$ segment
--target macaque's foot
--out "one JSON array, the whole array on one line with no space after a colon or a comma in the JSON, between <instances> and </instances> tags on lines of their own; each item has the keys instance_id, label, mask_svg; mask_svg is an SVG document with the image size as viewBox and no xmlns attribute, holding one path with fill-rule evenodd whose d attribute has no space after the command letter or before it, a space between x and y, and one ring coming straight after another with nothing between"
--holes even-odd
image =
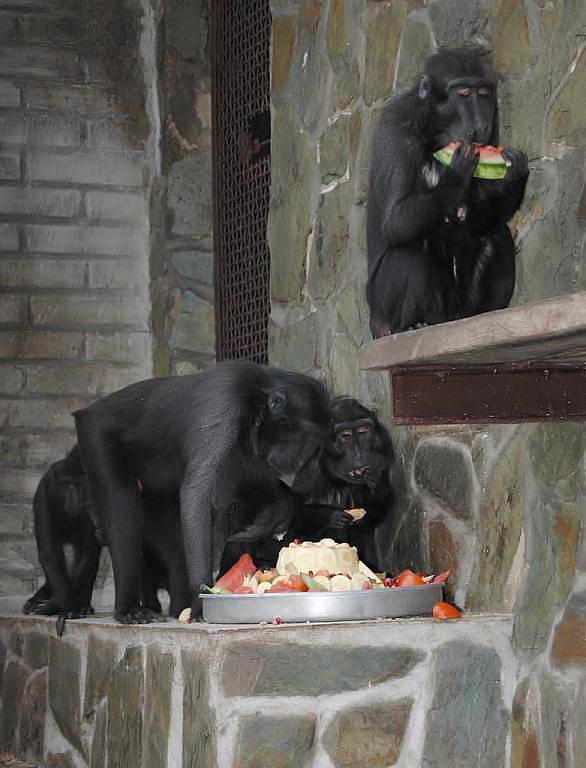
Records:
<instances>
[{"instance_id":1,"label":"macaque's foot","mask_svg":"<svg viewBox=\"0 0 586 768\"><path fill-rule=\"evenodd\" d=\"M145 624L159 622L165 622L166 618L143 606L139 606L135 608L123 611L115 611L115 617L118 622L129 625L132 624Z\"/></svg>"},{"instance_id":2,"label":"macaque's foot","mask_svg":"<svg viewBox=\"0 0 586 768\"><path fill-rule=\"evenodd\" d=\"M30 614L50 616L59 614L60 610L59 606L54 598L42 599L38 599L30 598L25 604L22 611L26 614Z\"/></svg>"}]
</instances>

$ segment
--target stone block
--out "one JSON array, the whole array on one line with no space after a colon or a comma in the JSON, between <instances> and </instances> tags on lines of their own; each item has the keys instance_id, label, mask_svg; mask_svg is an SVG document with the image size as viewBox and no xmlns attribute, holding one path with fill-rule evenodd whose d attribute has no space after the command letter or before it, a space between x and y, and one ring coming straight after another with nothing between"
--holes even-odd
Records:
<instances>
[{"instance_id":1,"label":"stone block","mask_svg":"<svg viewBox=\"0 0 586 768\"><path fill-rule=\"evenodd\" d=\"M125 333L114 332L108 333L104 332L88 333L86 345L86 359L96 361L109 360L115 362L122 362L144 366L148 371L150 367L151 355L151 337L147 331L133 332L129 331ZM145 379L151 374L146 373Z\"/></svg>"},{"instance_id":2,"label":"stone block","mask_svg":"<svg viewBox=\"0 0 586 768\"><path fill-rule=\"evenodd\" d=\"M27 47L4 45L0 51L0 70L4 75L23 77L29 76L42 78L46 77L58 79L82 79L83 72L77 52L73 50L35 47Z\"/></svg>"},{"instance_id":3,"label":"stone block","mask_svg":"<svg viewBox=\"0 0 586 768\"><path fill-rule=\"evenodd\" d=\"M81 333L53 331L26 331L18 331L0 332L0 356L8 358L28 359L32 358L67 359L79 359L82 349L83 337Z\"/></svg>"},{"instance_id":4,"label":"stone block","mask_svg":"<svg viewBox=\"0 0 586 768\"><path fill-rule=\"evenodd\" d=\"M83 114L94 114L102 118L116 112L116 102L115 95L111 89L104 88L94 85L81 85L38 82L32 81L25 85L23 89L22 102L24 107L34 109Z\"/></svg>"},{"instance_id":5,"label":"stone block","mask_svg":"<svg viewBox=\"0 0 586 768\"><path fill-rule=\"evenodd\" d=\"M470 456L465 447L445 440L423 440L417 446L414 459L414 475L417 486L431 495L447 508L458 518L465 521L470 520L472 516L473 490L473 469Z\"/></svg>"},{"instance_id":6,"label":"stone block","mask_svg":"<svg viewBox=\"0 0 586 768\"><path fill-rule=\"evenodd\" d=\"M80 700L80 685L81 663L80 652L75 646L60 639L51 637L49 643L49 703L56 722L63 736L85 756L85 749L80 736L81 709Z\"/></svg>"},{"instance_id":7,"label":"stone block","mask_svg":"<svg viewBox=\"0 0 586 768\"><path fill-rule=\"evenodd\" d=\"M307 278L307 286L312 297L326 299L339 289L344 275L349 265L348 245L349 241L349 220L352 197L352 188L350 183L343 183L320 197L315 223L315 228Z\"/></svg>"},{"instance_id":8,"label":"stone block","mask_svg":"<svg viewBox=\"0 0 586 768\"><path fill-rule=\"evenodd\" d=\"M397 574L407 567L416 572L429 572L430 555L428 551L429 546L425 528L425 514L419 502L415 501L408 504L402 518L398 523L398 529L395 535L392 546L388 556L388 566L390 573Z\"/></svg>"},{"instance_id":9,"label":"stone block","mask_svg":"<svg viewBox=\"0 0 586 768\"><path fill-rule=\"evenodd\" d=\"M565 609L562 619L555 630L552 648L552 658L557 667L564 668L573 665L584 665L586 661L586 592L579 592L572 595Z\"/></svg>"},{"instance_id":10,"label":"stone block","mask_svg":"<svg viewBox=\"0 0 586 768\"><path fill-rule=\"evenodd\" d=\"M510 768L529 768L540 765L539 748L538 722L539 714L535 694L531 687L529 679L525 678L518 685L514 695L512 706L511 735L511 755Z\"/></svg>"},{"instance_id":11,"label":"stone block","mask_svg":"<svg viewBox=\"0 0 586 768\"><path fill-rule=\"evenodd\" d=\"M76 764L72 752L58 753L48 752L47 759L46 768L76 768Z\"/></svg>"},{"instance_id":12,"label":"stone block","mask_svg":"<svg viewBox=\"0 0 586 768\"><path fill-rule=\"evenodd\" d=\"M47 695L47 672L45 671L40 674L30 678L22 699L19 729L19 756L25 759L33 761L42 761L44 754L45 722Z\"/></svg>"},{"instance_id":13,"label":"stone block","mask_svg":"<svg viewBox=\"0 0 586 768\"><path fill-rule=\"evenodd\" d=\"M410 13L406 21L401 37L396 68L396 88L400 89L414 85L418 75L422 73L424 64L427 58L434 52L433 39L427 13L417 10Z\"/></svg>"},{"instance_id":14,"label":"stone block","mask_svg":"<svg viewBox=\"0 0 586 768\"><path fill-rule=\"evenodd\" d=\"M143 194L136 192L95 191L95 190L86 192L86 202L87 212L90 219L118 221L125 221L131 223L135 226L146 224L147 210L147 204Z\"/></svg>"},{"instance_id":15,"label":"stone block","mask_svg":"<svg viewBox=\"0 0 586 768\"><path fill-rule=\"evenodd\" d=\"M107 726L107 701L98 707L92 742L90 761L90 768L103 768L106 764L107 755L106 752Z\"/></svg>"},{"instance_id":16,"label":"stone block","mask_svg":"<svg viewBox=\"0 0 586 768\"><path fill-rule=\"evenodd\" d=\"M22 392L25 387L26 381L26 373L24 369L15 365L9 364L4 364L0 363L0 392L3 394L18 394Z\"/></svg>"},{"instance_id":17,"label":"stone block","mask_svg":"<svg viewBox=\"0 0 586 768\"><path fill-rule=\"evenodd\" d=\"M4 152L0 154L0 180L19 180L21 175L20 166L20 156L17 152L11 153ZM4 212L0 203L0 212Z\"/></svg>"},{"instance_id":18,"label":"stone block","mask_svg":"<svg viewBox=\"0 0 586 768\"><path fill-rule=\"evenodd\" d=\"M19 242L18 233L16 225L8 223L0 224L0 251L13 251L19 249Z\"/></svg>"},{"instance_id":19,"label":"stone block","mask_svg":"<svg viewBox=\"0 0 586 768\"><path fill-rule=\"evenodd\" d=\"M278 645L259 645L252 643L241 643L237 646L228 646L221 668L222 687L227 696L271 695L285 695L318 696L322 694L370 688L391 679L402 677L423 659L423 655L416 651L405 648L388 648L324 646L313 646L310 655L306 646L291 643Z\"/></svg>"},{"instance_id":20,"label":"stone block","mask_svg":"<svg viewBox=\"0 0 586 768\"><path fill-rule=\"evenodd\" d=\"M26 115L18 113L7 113L0 116L0 134L6 144L25 144L30 147L41 146L59 147L64 146L78 146L81 141L81 134L80 121L56 115Z\"/></svg>"},{"instance_id":21,"label":"stone block","mask_svg":"<svg viewBox=\"0 0 586 768\"><path fill-rule=\"evenodd\" d=\"M14 468L4 468L0 477L0 494L11 497L15 497L32 498L42 473L38 470L20 467ZM2 407L0 403L0 414L2 411Z\"/></svg>"},{"instance_id":22,"label":"stone block","mask_svg":"<svg viewBox=\"0 0 586 768\"><path fill-rule=\"evenodd\" d=\"M26 632L22 638L22 658L25 664L32 670L37 670L45 668L48 663L48 636L37 632Z\"/></svg>"},{"instance_id":23,"label":"stone block","mask_svg":"<svg viewBox=\"0 0 586 768\"><path fill-rule=\"evenodd\" d=\"M217 764L216 760L215 723L209 700L210 693L206 667L202 658L195 652L183 650L181 656L183 683L183 747L182 768L216 768Z\"/></svg>"},{"instance_id":24,"label":"stone block","mask_svg":"<svg viewBox=\"0 0 586 768\"><path fill-rule=\"evenodd\" d=\"M566 423L537 425L531 428L528 443L529 456L533 471L536 477L556 490L564 500L573 501L576 497L582 472L582 464L586 447L586 428L581 424L568 422Z\"/></svg>"},{"instance_id":25,"label":"stone block","mask_svg":"<svg viewBox=\"0 0 586 768\"><path fill-rule=\"evenodd\" d=\"M30 303L33 323L39 327L46 326L107 326L117 326L121 325L132 326L137 330L142 329L147 330L149 309L146 299L131 295L85 295L55 294L47 295L31 296Z\"/></svg>"},{"instance_id":26,"label":"stone block","mask_svg":"<svg viewBox=\"0 0 586 768\"><path fill-rule=\"evenodd\" d=\"M310 715L282 718L259 715L245 716L241 719L238 745L237 764L238 768L308 768L311 764L315 731L315 715Z\"/></svg>"},{"instance_id":27,"label":"stone block","mask_svg":"<svg viewBox=\"0 0 586 768\"><path fill-rule=\"evenodd\" d=\"M319 154L322 183L327 184L337 178L343 177L348 170L350 151L350 125L351 119L349 115L342 115L330 125L328 129L322 136L319 143Z\"/></svg>"},{"instance_id":28,"label":"stone block","mask_svg":"<svg viewBox=\"0 0 586 768\"><path fill-rule=\"evenodd\" d=\"M144 146L144 138L137 129L135 125L132 121L128 120L121 122L113 122L105 120L89 120L87 123L87 145L92 148L115 149L142 149Z\"/></svg>"},{"instance_id":29,"label":"stone block","mask_svg":"<svg viewBox=\"0 0 586 768\"><path fill-rule=\"evenodd\" d=\"M432 573L438 574L450 569L451 579L444 589L444 599L453 602L454 598L454 585L458 579L459 556L459 547L446 524L440 519L430 520L428 525L430 569Z\"/></svg>"},{"instance_id":30,"label":"stone block","mask_svg":"<svg viewBox=\"0 0 586 768\"><path fill-rule=\"evenodd\" d=\"M5 108L19 108L21 101L21 93L19 88L15 86L10 82L1 80L0 83L0 107Z\"/></svg>"},{"instance_id":31,"label":"stone block","mask_svg":"<svg viewBox=\"0 0 586 768\"><path fill-rule=\"evenodd\" d=\"M29 676L27 669L18 661L10 661L4 674L3 702L2 713L2 747L4 752L15 753L18 744L17 737L17 730L19 717L22 710L22 699Z\"/></svg>"},{"instance_id":32,"label":"stone block","mask_svg":"<svg viewBox=\"0 0 586 768\"><path fill-rule=\"evenodd\" d=\"M18 324L24 322L26 319L26 300L24 297L4 296L2 301L0 304L0 323L11 324Z\"/></svg>"},{"instance_id":33,"label":"stone block","mask_svg":"<svg viewBox=\"0 0 586 768\"><path fill-rule=\"evenodd\" d=\"M205 150L176 162L169 171L167 202L171 224L171 234L181 236L204 237L210 234L212 230L212 181L211 150Z\"/></svg>"},{"instance_id":34,"label":"stone block","mask_svg":"<svg viewBox=\"0 0 586 768\"><path fill-rule=\"evenodd\" d=\"M137 259L122 259L112 260L101 259L88 262L88 282L90 288L107 289L118 289L122 288L135 289L140 289L142 294L147 296L149 277L148 272L144 263Z\"/></svg>"},{"instance_id":35,"label":"stone block","mask_svg":"<svg viewBox=\"0 0 586 768\"><path fill-rule=\"evenodd\" d=\"M104 395L118 390L132 383L145 378L144 370L140 368L131 368L100 364L102 365L77 365L67 366L66 370L61 367L49 367L45 365L33 366L28 370L28 390L34 394L74 394L85 395L89 394Z\"/></svg>"},{"instance_id":36,"label":"stone block","mask_svg":"<svg viewBox=\"0 0 586 768\"><path fill-rule=\"evenodd\" d=\"M360 69L358 61L360 49L360 16L362 9L360 5L349 0L334 0L331 4L327 24L327 47L330 61L335 75L336 101L338 108L342 108L354 100L358 94L360 79Z\"/></svg>"},{"instance_id":37,"label":"stone block","mask_svg":"<svg viewBox=\"0 0 586 768\"><path fill-rule=\"evenodd\" d=\"M561 683L553 676L543 671L539 680L541 723L542 765L554 768L565 768L570 762L570 744L573 721L574 707L574 695L565 684Z\"/></svg>"},{"instance_id":38,"label":"stone block","mask_svg":"<svg viewBox=\"0 0 586 768\"><path fill-rule=\"evenodd\" d=\"M498 34L492 34L492 63L495 70L504 75L522 76L529 65L532 53L528 21L524 5L516 0L494 0L491 9L491 24L492 30L498 30ZM515 41L512 46L511 41Z\"/></svg>"},{"instance_id":39,"label":"stone block","mask_svg":"<svg viewBox=\"0 0 586 768\"><path fill-rule=\"evenodd\" d=\"M288 369L298 371L307 371L315 368L318 353L316 347L318 326L315 312L299 320L277 311L273 311L269 324L269 347L276 351L271 359L271 364Z\"/></svg>"},{"instance_id":40,"label":"stone block","mask_svg":"<svg viewBox=\"0 0 586 768\"><path fill-rule=\"evenodd\" d=\"M75 216L80 211L81 193L75 190L64 190L27 188L21 189L14 187L0 187L0 215L61 217L62 218ZM2 163L2 157L0 157L0 167ZM18 175L10 177L18 179ZM2 173L0 169L0 178Z\"/></svg>"},{"instance_id":41,"label":"stone block","mask_svg":"<svg viewBox=\"0 0 586 768\"><path fill-rule=\"evenodd\" d=\"M322 118L327 100L326 90L329 71L326 53L322 48L322 31L325 20L321 18L323 9L319 4L305 3L299 7L298 37L293 52L290 73L290 99L301 123L311 130L315 129Z\"/></svg>"},{"instance_id":42,"label":"stone block","mask_svg":"<svg viewBox=\"0 0 586 768\"><path fill-rule=\"evenodd\" d=\"M123 227L113 228L98 226L82 227L67 225L29 225L25 227L26 247L28 251L41 253L56 254L127 256L128 255L146 257L146 247L134 229Z\"/></svg>"},{"instance_id":43,"label":"stone block","mask_svg":"<svg viewBox=\"0 0 586 768\"><path fill-rule=\"evenodd\" d=\"M434 35L438 46L456 46L474 42L477 37L487 35L489 22L489 0L429 0L428 7Z\"/></svg>"},{"instance_id":44,"label":"stone block","mask_svg":"<svg viewBox=\"0 0 586 768\"><path fill-rule=\"evenodd\" d=\"M272 38L271 44L272 49L275 53L271 58L271 87L273 94L281 88L286 83L291 66L293 52L296 39L297 21L297 13L283 16L279 15L274 16L271 28Z\"/></svg>"},{"instance_id":45,"label":"stone block","mask_svg":"<svg viewBox=\"0 0 586 768\"><path fill-rule=\"evenodd\" d=\"M213 286L214 280L214 256L212 252L196 250L181 250L179 251L174 251L171 256L171 263L175 271L181 276L186 278L208 286Z\"/></svg>"},{"instance_id":46,"label":"stone block","mask_svg":"<svg viewBox=\"0 0 586 768\"><path fill-rule=\"evenodd\" d=\"M404 0L396 0L396 2L381 4L370 20L366 29L365 47L366 51L366 66L364 86L364 99L367 104L371 104L376 101L389 98L392 94L397 54L399 48L400 36L407 17L408 3Z\"/></svg>"},{"instance_id":47,"label":"stone block","mask_svg":"<svg viewBox=\"0 0 586 768\"><path fill-rule=\"evenodd\" d=\"M412 703L412 699L404 699L396 701L379 703L372 706L357 707L339 712L327 727L323 739L325 747L337 768L386 768L396 763L400 755L405 733L409 720Z\"/></svg>"},{"instance_id":48,"label":"stone block","mask_svg":"<svg viewBox=\"0 0 586 768\"><path fill-rule=\"evenodd\" d=\"M32 259L23 257L16 259L0 259L0 283L6 288L80 288L84 287L88 270L87 262L68 259L64 260Z\"/></svg>"},{"instance_id":49,"label":"stone block","mask_svg":"<svg viewBox=\"0 0 586 768\"><path fill-rule=\"evenodd\" d=\"M52 16L45 14L21 14L19 27L23 38L27 43L56 45L57 44L65 44L80 39L82 32L82 20L81 15L71 14Z\"/></svg>"},{"instance_id":50,"label":"stone block","mask_svg":"<svg viewBox=\"0 0 586 768\"><path fill-rule=\"evenodd\" d=\"M0 505L0 536L7 537L15 534L32 533L30 519L30 505L19 502L11 503L7 501L3 501Z\"/></svg>"},{"instance_id":51,"label":"stone block","mask_svg":"<svg viewBox=\"0 0 586 768\"><path fill-rule=\"evenodd\" d=\"M430 708L427 714L421 764L423 768L468 768L472 765L482 768L504 768L508 727L508 717L502 700L501 683L501 665L498 655L492 650L463 642L455 642L438 649L434 662L431 684L433 693Z\"/></svg>"},{"instance_id":52,"label":"stone block","mask_svg":"<svg viewBox=\"0 0 586 768\"><path fill-rule=\"evenodd\" d=\"M577 146L583 145L585 139L584 132L584 125L586 121L586 110L581 96L586 88L586 55L583 50L569 76L556 96L548 112L546 134L552 141L561 141L568 145Z\"/></svg>"},{"instance_id":53,"label":"stone block","mask_svg":"<svg viewBox=\"0 0 586 768\"><path fill-rule=\"evenodd\" d=\"M29 157L28 168L33 181L37 181L91 185L142 187L144 183L145 164L142 156L130 156L126 154L102 153L97 150L86 152L77 152L69 154L55 154L48 152L32 152Z\"/></svg>"},{"instance_id":54,"label":"stone block","mask_svg":"<svg viewBox=\"0 0 586 768\"><path fill-rule=\"evenodd\" d=\"M17 38L17 17L14 13L6 12L2 12L0 15L0 41L2 44L14 42Z\"/></svg>"},{"instance_id":55,"label":"stone block","mask_svg":"<svg viewBox=\"0 0 586 768\"><path fill-rule=\"evenodd\" d=\"M88 404L88 399L74 399L70 398L48 399L37 398L25 400L0 400L0 415L4 428L20 428L18 427L57 429L74 427L73 419L71 412Z\"/></svg>"},{"instance_id":56,"label":"stone block","mask_svg":"<svg viewBox=\"0 0 586 768\"><path fill-rule=\"evenodd\" d=\"M143 743L144 673L143 649L137 646L128 646L123 657L113 670L108 688L107 759L108 768L138 768L142 765ZM128 706L128 702L133 702L132 710Z\"/></svg>"},{"instance_id":57,"label":"stone block","mask_svg":"<svg viewBox=\"0 0 586 768\"><path fill-rule=\"evenodd\" d=\"M215 354L215 312L213 304L203 299L191 291L187 291L182 294L180 312L169 341L169 348L187 350L209 354Z\"/></svg>"},{"instance_id":58,"label":"stone block","mask_svg":"<svg viewBox=\"0 0 586 768\"><path fill-rule=\"evenodd\" d=\"M167 45L185 59L200 64L207 64L208 60L208 20L204 4L184 2L180 0L170 0L165 10L165 40Z\"/></svg>"},{"instance_id":59,"label":"stone block","mask_svg":"<svg viewBox=\"0 0 586 768\"><path fill-rule=\"evenodd\" d=\"M106 696L111 675L117 660L117 647L115 642L108 640L103 640L92 633L88 637L84 703L83 707L83 715L86 720L93 721L101 700Z\"/></svg>"},{"instance_id":60,"label":"stone block","mask_svg":"<svg viewBox=\"0 0 586 768\"><path fill-rule=\"evenodd\" d=\"M144 747L143 768L158 768L167 764L167 749L169 738L171 711L171 702L174 668L174 658L172 654L165 653L154 646L149 646L147 653L145 700L145 740Z\"/></svg>"}]
</instances>

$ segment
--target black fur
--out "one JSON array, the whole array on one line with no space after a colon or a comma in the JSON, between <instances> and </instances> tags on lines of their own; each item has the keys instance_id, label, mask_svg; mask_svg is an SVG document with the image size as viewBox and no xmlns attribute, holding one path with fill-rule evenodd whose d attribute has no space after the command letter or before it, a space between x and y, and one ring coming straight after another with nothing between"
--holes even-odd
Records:
<instances>
[{"instance_id":1,"label":"black fur","mask_svg":"<svg viewBox=\"0 0 586 768\"><path fill-rule=\"evenodd\" d=\"M507 149L504 154L511 164L503 181L472 179L478 161L469 142L498 145L498 113L495 88L486 77L478 49L444 50L428 59L418 85L393 99L384 109L373 137L367 208L368 300L371 312L370 324L373 337L507 307L515 285L515 247L507 223L522 204L528 173L527 157L519 150ZM433 158L432 153L453 141L462 141L448 169ZM472 84L467 97L463 88L447 87L450 82L463 78Z\"/></svg>"},{"instance_id":2,"label":"black fur","mask_svg":"<svg viewBox=\"0 0 586 768\"><path fill-rule=\"evenodd\" d=\"M327 431L328 394L320 383L309 377L251 363L222 363L198 375L153 379L134 384L75 413L78 440L89 480L95 512L104 530L112 558L116 587L115 615L123 624L151 620L140 600L142 557L140 544L144 527L144 510L135 480L139 477L146 491L161 490L180 493L181 518L190 587L195 595L191 608L195 616L200 613L199 585L211 579L211 549L212 511L223 514L236 498L258 510L257 525L266 535L289 525L292 509L286 484L320 446Z\"/></svg>"},{"instance_id":3,"label":"black fur","mask_svg":"<svg viewBox=\"0 0 586 768\"><path fill-rule=\"evenodd\" d=\"M295 513L285 534L281 539L264 536L251 541L237 533L231 537L222 554L220 574L225 573L244 552L249 552L259 567L274 566L280 549L295 539L314 540L327 537L356 546L361 560L376 571L381 568L375 540L375 531L391 511L392 497L389 473L394 457L390 436L375 414L353 398L338 398L330 405L329 416L332 424L330 434L321 451L312 458L297 475L291 489L295 502ZM252 511L243 505L233 516L232 528L248 530ZM355 524L344 509L365 508L367 515Z\"/></svg>"}]
</instances>

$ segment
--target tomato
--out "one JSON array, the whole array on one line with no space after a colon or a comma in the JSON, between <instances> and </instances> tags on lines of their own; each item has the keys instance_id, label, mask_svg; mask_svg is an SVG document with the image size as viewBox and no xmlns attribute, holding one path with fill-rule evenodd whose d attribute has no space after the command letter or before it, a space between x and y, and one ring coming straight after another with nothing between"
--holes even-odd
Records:
<instances>
[{"instance_id":1,"label":"tomato","mask_svg":"<svg viewBox=\"0 0 586 768\"><path fill-rule=\"evenodd\" d=\"M400 587L404 586L417 586L425 584L424 580L420 575L415 573L409 569L406 569L393 579L394 584L392 585Z\"/></svg>"},{"instance_id":2,"label":"tomato","mask_svg":"<svg viewBox=\"0 0 586 768\"><path fill-rule=\"evenodd\" d=\"M249 553L245 553L239 559L216 583L214 587L219 587L228 589L232 592L236 592L237 588L242 586L245 575L252 575L258 570Z\"/></svg>"},{"instance_id":3,"label":"tomato","mask_svg":"<svg viewBox=\"0 0 586 768\"><path fill-rule=\"evenodd\" d=\"M432 583L446 583L451 573L451 569L448 569L433 578Z\"/></svg>"},{"instance_id":4,"label":"tomato","mask_svg":"<svg viewBox=\"0 0 586 768\"><path fill-rule=\"evenodd\" d=\"M276 582L267 592L308 592L308 587L299 575L290 575L287 580Z\"/></svg>"},{"instance_id":5,"label":"tomato","mask_svg":"<svg viewBox=\"0 0 586 768\"><path fill-rule=\"evenodd\" d=\"M253 591L251 587L245 586L239 586L241 587L237 587L234 591L233 594L253 594Z\"/></svg>"},{"instance_id":6,"label":"tomato","mask_svg":"<svg viewBox=\"0 0 586 768\"><path fill-rule=\"evenodd\" d=\"M441 620L462 618L459 610L450 604L445 602L439 602L434 605L432 613L433 618Z\"/></svg>"},{"instance_id":7,"label":"tomato","mask_svg":"<svg viewBox=\"0 0 586 768\"><path fill-rule=\"evenodd\" d=\"M289 581L292 585L296 591L303 592L308 592L308 587L303 580L300 575L292 575L289 577Z\"/></svg>"}]
</instances>

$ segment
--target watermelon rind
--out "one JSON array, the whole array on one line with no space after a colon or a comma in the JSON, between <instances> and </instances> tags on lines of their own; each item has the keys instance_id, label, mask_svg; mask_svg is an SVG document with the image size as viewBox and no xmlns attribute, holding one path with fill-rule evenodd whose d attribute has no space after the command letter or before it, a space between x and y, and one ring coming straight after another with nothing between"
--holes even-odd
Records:
<instances>
[{"instance_id":1,"label":"watermelon rind","mask_svg":"<svg viewBox=\"0 0 586 768\"><path fill-rule=\"evenodd\" d=\"M507 169L507 162L496 159L485 162L479 162L474 173L474 178L478 178L488 180L500 180L506 177ZM452 149L443 148L433 153L433 157L439 161L443 165L449 166L454 153Z\"/></svg>"}]
</instances>

